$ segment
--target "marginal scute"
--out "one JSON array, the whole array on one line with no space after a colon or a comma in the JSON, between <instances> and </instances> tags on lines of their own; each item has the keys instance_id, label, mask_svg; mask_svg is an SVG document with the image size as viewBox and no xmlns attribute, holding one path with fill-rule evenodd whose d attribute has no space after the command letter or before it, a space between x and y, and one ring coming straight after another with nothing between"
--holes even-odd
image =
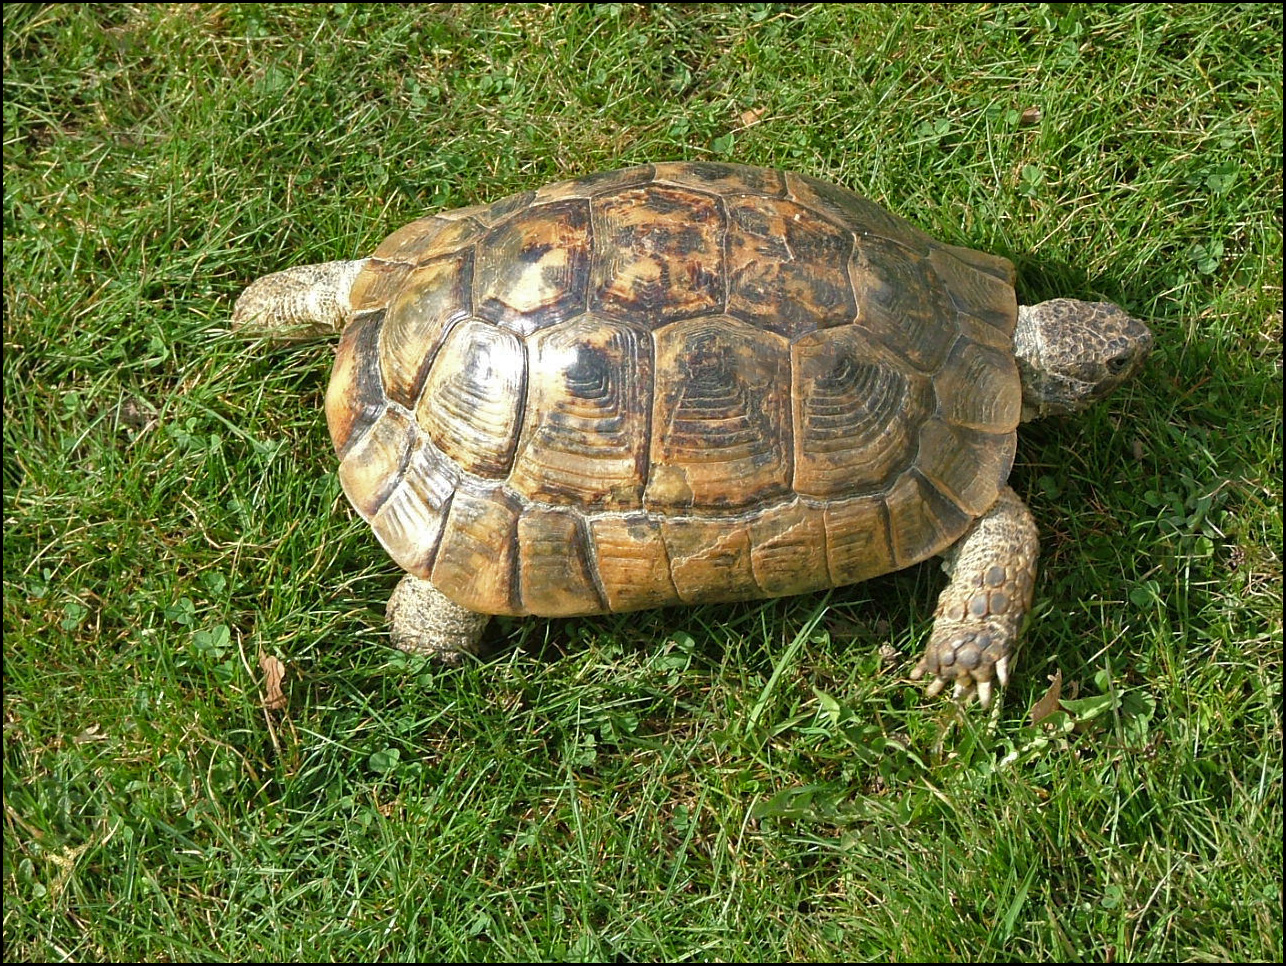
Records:
<instances>
[{"instance_id":1,"label":"marginal scute","mask_svg":"<svg viewBox=\"0 0 1286 966\"><path fill-rule=\"evenodd\" d=\"M997 350L1006 355L1012 355L1013 343L1012 335L1005 334L1002 330L980 318L975 317L965 312L957 313L956 321L963 339Z\"/></svg>"},{"instance_id":2,"label":"marginal scute","mask_svg":"<svg viewBox=\"0 0 1286 966\"><path fill-rule=\"evenodd\" d=\"M429 577L448 508L460 476L456 466L420 437L413 449L400 481L370 521L372 527L391 558L408 572L425 579Z\"/></svg>"},{"instance_id":3,"label":"marginal scute","mask_svg":"<svg viewBox=\"0 0 1286 966\"><path fill-rule=\"evenodd\" d=\"M724 215L715 197L658 185L596 197L592 206L595 242L590 281L590 310L621 320L655 325L716 311L723 303L725 288L722 244L725 230Z\"/></svg>"},{"instance_id":4,"label":"marginal scute","mask_svg":"<svg viewBox=\"0 0 1286 966\"><path fill-rule=\"evenodd\" d=\"M413 265L432 258L455 253L476 243L482 236L485 229L483 225L468 216L464 209L440 214L413 222L394 232L377 247L371 258L380 261Z\"/></svg>"},{"instance_id":5,"label":"marginal scute","mask_svg":"<svg viewBox=\"0 0 1286 966\"><path fill-rule=\"evenodd\" d=\"M827 561L827 537L823 511L806 506L799 499L766 509L750 520L751 564L755 582L764 596L778 596L816 591L830 585Z\"/></svg>"},{"instance_id":6,"label":"marginal scute","mask_svg":"<svg viewBox=\"0 0 1286 966\"><path fill-rule=\"evenodd\" d=\"M1011 338L1017 321L1017 302L1012 277L1013 268L1006 260L987 256L988 262L981 261L981 256L967 260L960 255L965 249L936 247L929 253L929 262L959 311L981 319L998 330L1003 337ZM989 268L1003 275L994 274L984 269ZM1009 266L1007 273L1003 266Z\"/></svg>"},{"instance_id":7,"label":"marginal scute","mask_svg":"<svg viewBox=\"0 0 1286 966\"><path fill-rule=\"evenodd\" d=\"M526 380L525 352L518 337L477 319L470 319L455 326L434 360L416 411L418 424L437 448L457 462L467 473L499 479L508 473L517 440Z\"/></svg>"},{"instance_id":8,"label":"marginal scute","mask_svg":"<svg viewBox=\"0 0 1286 966\"><path fill-rule=\"evenodd\" d=\"M761 595L753 570L749 527L743 522L686 516L662 520L661 528L666 550L669 557L673 584L682 603L691 604L750 599Z\"/></svg>"},{"instance_id":9,"label":"marginal scute","mask_svg":"<svg viewBox=\"0 0 1286 966\"><path fill-rule=\"evenodd\" d=\"M961 426L993 434L1013 434L1021 417L1022 393L1020 378L1016 363L1011 352L961 339L953 348L946 363L934 378L934 387L938 400L938 410L944 418Z\"/></svg>"},{"instance_id":10,"label":"marginal scute","mask_svg":"<svg viewBox=\"0 0 1286 966\"><path fill-rule=\"evenodd\" d=\"M785 181L781 172L775 170L748 166L715 162L666 162L655 164L655 180L660 183L708 191L727 197L739 195L753 195L764 198L782 198L785 193Z\"/></svg>"},{"instance_id":11,"label":"marginal scute","mask_svg":"<svg viewBox=\"0 0 1286 966\"><path fill-rule=\"evenodd\" d=\"M325 399L326 419L335 451L342 460L354 443L361 439L368 429L380 416L387 404L381 382L377 353L383 313L373 313L351 323L342 334Z\"/></svg>"},{"instance_id":12,"label":"marginal scute","mask_svg":"<svg viewBox=\"0 0 1286 966\"><path fill-rule=\"evenodd\" d=\"M485 230L493 227L516 213L528 209L535 197L535 191L530 190L505 197L491 203L474 205L443 211L435 217L452 222L469 222Z\"/></svg>"},{"instance_id":13,"label":"marginal scute","mask_svg":"<svg viewBox=\"0 0 1286 966\"><path fill-rule=\"evenodd\" d=\"M606 606L596 587L583 523L579 514L570 510L530 507L519 518L517 526L519 606L520 612L553 617L602 613Z\"/></svg>"},{"instance_id":14,"label":"marginal scute","mask_svg":"<svg viewBox=\"0 0 1286 966\"><path fill-rule=\"evenodd\" d=\"M1014 265L1008 258L955 245L936 243L933 248L950 255L979 271L991 275L1005 286L1012 289L1016 279L1016 270Z\"/></svg>"},{"instance_id":15,"label":"marginal scute","mask_svg":"<svg viewBox=\"0 0 1286 966\"><path fill-rule=\"evenodd\" d=\"M537 205L571 199L587 199L629 188L645 185L653 180L653 165L641 165L622 169L594 173L583 177L542 186L536 190L533 203Z\"/></svg>"},{"instance_id":16,"label":"marginal scute","mask_svg":"<svg viewBox=\"0 0 1286 966\"><path fill-rule=\"evenodd\" d=\"M401 480L416 439L416 430L410 418L398 409L386 408L362 436L355 441L341 461L339 472L341 484L349 500L362 516L368 520L375 515Z\"/></svg>"},{"instance_id":17,"label":"marginal scute","mask_svg":"<svg viewBox=\"0 0 1286 966\"><path fill-rule=\"evenodd\" d=\"M789 400L785 389L789 384L789 354L781 337L725 317L704 317L669 326L656 334L657 387L652 425L650 482L644 498L649 508L664 511L680 507L719 508L744 507L783 497L788 492L791 472Z\"/></svg>"},{"instance_id":18,"label":"marginal scute","mask_svg":"<svg viewBox=\"0 0 1286 966\"><path fill-rule=\"evenodd\" d=\"M646 513L604 513L592 515L589 525L598 571L610 612L623 612L662 606L677 601L679 597L671 577L669 560L658 519Z\"/></svg>"},{"instance_id":19,"label":"marginal scute","mask_svg":"<svg viewBox=\"0 0 1286 966\"><path fill-rule=\"evenodd\" d=\"M373 310L382 314L389 301L397 295L404 281L413 269L412 265L406 262L388 261L372 257L366 263L354 282L349 294L350 304L356 319Z\"/></svg>"},{"instance_id":20,"label":"marginal scute","mask_svg":"<svg viewBox=\"0 0 1286 966\"><path fill-rule=\"evenodd\" d=\"M437 588L461 606L478 613L493 614L517 614L522 612L516 598L513 580L517 553L516 528L520 508L516 500L499 488L477 491L459 487L452 499L430 578Z\"/></svg>"},{"instance_id":21,"label":"marginal scute","mask_svg":"<svg viewBox=\"0 0 1286 966\"><path fill-rule=\"evenodd\" d=\"M900 242L873 235L859 236L850 267L858 304L858 325L923 373L932 373L940 366L959 333L954 323L956 308L927 260Z\"/></svg>"},{"instance_id":22,"label":"marginal scute","mask_svg":"<svg viewBox=\"0 0 1286 966\"><path fill-rule=\"evenodd\" d=\"M477 314L525 336L582 312L586 303L587 270L590 247L588 202L567 201L537 206L518 213L491 230L478 247L475 278Z\"/></svg>"},{"instance_id":23,"label":"marginal scute","mask_svg":"<svg viewBox=\"0 0 1286 966\"><path fill-rule=\"evenodd\" d=\"M980 515L992 506L1011 468L1014 452L1015 437L1011 434L999 437L952 424L943 419L935 417L925 421L919 428L919 456L916 463L917 470L933 483L935 488L972 516Z\"/></svg>"},{"instance_id":24,"label":"marginal scute","mask_svg":"<svg viewBox=\"0 0 1286 966\"><path fill-rule=\"evenodd\" d=\"M843 187L813 177L792 172L785 172L789 197L810 208L840 227L855 229L860 237L873 235L896 241L920 254L925 254L939 243L903 219L891 213L877 204Z\"/></svg>"},{"instance_id":25,"label":"marginal scute","mask_svg":"<svg viewBox=\"0 0 1286 966\"><path fill-rule=\"evenodd\" d=\"M472 217L488 227L495 226L511 216L529 209L535 197L535 190L520 192L484 206L479 206L477 213L470 213Z\"/></svg>"},{"instance_id":26,"label":"marginal scute","mask_svg":"<svg viewBox=\"0 0 1286 966\"><path fill-rule=\"evenodd\" d=\"M529 340L530 366L540 376L530 381L523 431L509 484L528 499L553 504L568 504L594 508L635 509L641 507L647 467L648 426L651 407L652 374L651 339L637 330L589 315L538 333Z\"/></svg>"},{"instance_id":27,"label":"marginal scute","mask_svg":"<svg viewBox=\"0 0 1286 966\"><path fill-rule=\"evenodd\" d=\"M895 566L889 570L906 567L932 556L956 541L964 532L973 518L939 491L916 470L909 470L900 477L890 490L886 498Z\"/></svg>"},{"instance_id":28,"label":"marginal scute","mask_svg":"<svg viewBox=\"0 0 1286 966\"><path fill-rule=\"evenodd\" d=\"M827 564L831 583L836 586L859 582L888 572L896 568L886 507L883 496L866 496L826 503L823 511L826 534Z\"/></svg>"}]
</instances>

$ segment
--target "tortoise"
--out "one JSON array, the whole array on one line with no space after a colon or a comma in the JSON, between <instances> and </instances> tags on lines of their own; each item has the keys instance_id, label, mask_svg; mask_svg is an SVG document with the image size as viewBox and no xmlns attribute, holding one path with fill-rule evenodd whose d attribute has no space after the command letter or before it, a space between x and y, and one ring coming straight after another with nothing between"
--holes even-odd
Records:
<instances>
[{"instance_id":1,"label":"tortoise","mask_svg":"<svg viewBox=\"0 0 1286 966\"><path fill-rule=\"evenodd\" d=\"M1008 484L1020 420L1078 411L1102 398L1136 372L1152 346L1148 327L1111 303L1059 299L1019 307L1010 260L941 242L849 190L807 175L731 164L673 162L642 165L552 184L495 202L423 217L394 232L367 258L291 268L254 281L234 305L233 329L285 338L342 334L324 405L343 490L405 574L388 603L392 638L397 647L450 659L474 651L490 615L571 616L804 593L855 583L941 555L950 580L939 599L929 644L911 677L986 703L1007 678L1016 637L1031 604L1039 543L1032 515Z\"/></svg>"}]
</instances>

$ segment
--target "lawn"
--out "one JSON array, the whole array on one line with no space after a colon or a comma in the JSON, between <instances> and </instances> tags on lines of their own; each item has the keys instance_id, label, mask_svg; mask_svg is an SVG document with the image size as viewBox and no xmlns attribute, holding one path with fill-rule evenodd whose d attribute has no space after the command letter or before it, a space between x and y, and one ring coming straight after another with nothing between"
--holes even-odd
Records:
<instances>
[{"instance_id":1,"label":"lawn","mask_svg":"<svg viewBox=\"0 0 1286 966\"><path fill-rule=\"evenodd\" d=\"M3 935L6 961L1282 961L1282 914L1282 7L1272 4L334 4L6 4L4 10L4 741ZM362 256L406 220L599 170L670 159L711 159L792 169L847 185L946 241L1004 255L1020 266L1020 299L1108 298L1149 322L1158 344L1141 376L1090 414L1024 426L1011 483L1032 507L1044 537L1035 615L1002 707L962 713L910 681L944 577L931 563L823 596L557 621L497 620L485 659L447 670L388 648L382 607L399 574L342 496L321 409L333 346L255 342L229 334L231 303L251 279L292 264Z\"/></svg>"}]
</instances>

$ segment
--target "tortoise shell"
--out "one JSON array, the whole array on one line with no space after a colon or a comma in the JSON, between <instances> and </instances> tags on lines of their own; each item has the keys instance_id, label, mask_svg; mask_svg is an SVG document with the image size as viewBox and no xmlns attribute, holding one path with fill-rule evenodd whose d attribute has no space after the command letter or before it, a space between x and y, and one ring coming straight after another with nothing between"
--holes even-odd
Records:
<instances>
[{"instance_id":1,"label":"tortoise shell","mask_svg":"<svg viewBox=\"0 0 1286 966\"><path fill-rule=\"evenodd\" d=\"M803 175L724 164L666 163L609 172L418 220L395 232L378 247L353 285L351 321L344 333L325 403L345 493L398 563L468 609L485 614L575 615L798 593L852 583L916 563L948 548L996 499L1012 465L1022 398L1011 339L1017 316L1012 264L1001 258L943 244L849 190Z\"/></svg>"}]
</instances>

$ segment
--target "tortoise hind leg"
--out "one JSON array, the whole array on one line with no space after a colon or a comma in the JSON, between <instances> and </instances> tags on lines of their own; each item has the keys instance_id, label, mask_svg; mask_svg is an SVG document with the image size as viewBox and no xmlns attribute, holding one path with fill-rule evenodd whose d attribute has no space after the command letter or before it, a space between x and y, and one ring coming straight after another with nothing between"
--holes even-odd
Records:
<instances>
[{"instance_id":1,"label":"tortoise hind leg","mask_svg":"<svg viewBox=\"0 0 1286 966\"><path fill-rule=\"evenodd\" d=\"M262 277L249 285L235 303L231 320L233 329L241 334L287 340L313 339L338 334L347 323L351 311L350 294L354 281L366 263L365 259L351 261L335 261L294 267Z\"/></svg>"},{"instance_id":2,"label":"tortoise hind leg","mask_svg":"<svg viewBox=\"0 0 1286 966\"><path fill-rule=\"evenodd\" d=\"M926 692L932 697L954 680L954 697L967 697L976 689L981 705L990 704L994 680L1005 685L1016 640L1031 603L1039 544L1036 526L1026 506L1010 487L1004 487L992 509L975 521L963 537L944 554L943 566L951 579L939 598L927 651L911 675L915 680L930 672L934 677Z\"/></svg>"},{"instance_id":3,"label":"tortoise hind leg","mask_svg":"<svg viewBox=\"0 0 1286 966\"><path fill-rule=\"evenodd\" d=\"M391 596L386 610L393 642L400 649L433 657L448 663L458 662L462 654L476 654L482 633L491 617L467 610L445 596L428 581L406 573Z\"/></svg>"}]
</instances>

